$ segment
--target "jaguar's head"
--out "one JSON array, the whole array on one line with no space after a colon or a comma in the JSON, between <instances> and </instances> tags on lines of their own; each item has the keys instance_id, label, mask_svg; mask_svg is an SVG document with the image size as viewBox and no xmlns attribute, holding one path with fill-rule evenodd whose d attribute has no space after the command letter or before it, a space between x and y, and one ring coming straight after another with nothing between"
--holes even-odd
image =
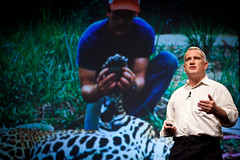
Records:
<instances>
[{"instance_id":1,"label":"jaguar's head","mask_svg":"<svg viewBox=\"0 0 240 160\"><path fill-rule=\"evenodd\" d=\"M114 121L114 117L122 115L125 115L125 112L123 108L122 101L122 94L118 88L115 88L112 94L104 97L104 101L101 107L100 124L100 125L104 123L104 125L109 124L113 121ZM107 74L114 73L116 74L119 79L122 75L123 71L122 72L122 67L127 67L127 65L128 59L124 56L118 55L120 54L115 54L115 55L108 58L107 61L103 64L102 68L109 68L109 70Z\"/></svg>"},{"instance_id":2,"label":"jaguar's head","mask_svg":"<svg viewBox=\"0 0 240 160\"><path fill-rule=\"evenodd\" d=\"M115 54L114 56L110 56L102 66L102 69L107 68L109 69L106 75L106 76L112 73L115 73L117 77L117 80L118 82L121 77L123 73L122 67L126 67L128 66L127 62L128 64L128 58L127 58L124 56L118 55L120 54ZM119 89L117 86L113 91L111 96L113 97L113 96L115 97L120 95L121 94Z\"/></svg>"},{"instance_id":3,"label":"jaguar's head","mask_svg":"<svg viewBox=\"0 0 240 160\"><path fill-rule=\"evenodd\" d=\"M128 65L127 66L128 60L129 59L124 56L118 55L120 54L115 54L114 56L110 56L107 60L102 66L102 69L107 68L109 68L109 70L107 74L114 73L115 73L118 78L120 78L122 76L123 70L122 72L122 67L127 67Z\"/></svg>"}]
</instances>

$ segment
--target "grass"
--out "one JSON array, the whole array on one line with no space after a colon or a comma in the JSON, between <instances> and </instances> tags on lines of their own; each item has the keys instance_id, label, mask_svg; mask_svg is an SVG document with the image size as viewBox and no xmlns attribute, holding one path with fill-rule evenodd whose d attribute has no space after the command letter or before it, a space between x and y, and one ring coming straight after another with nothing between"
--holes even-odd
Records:
<instances>
[{"instance_id":1,"label":"grass","mask_svg":"<svg viewBox=\"0 0 240 160\"><path fill-rule=\"evenodd\" d=\"M1 89L0 96L0 121L2 126L13 127L22 124L37 122L54 125L55 129L71 128L82 128L82 117L84 114L85 104L80 93L80 85L78 77L78 69L76 65L76 52L78 40L83 32L92 20L91 18L85 19L84 12L73 13L71 17L53 18L47 11L43 10L42 18L35 24L18 24L17 29L9 31L6 27L4 34L0 34L0 50L1 54L0 61L1 65L0 72L0 85ZM225 85L230 91L233 96L235 103L239 109L239 60L237 46L227 49L222 46L215 47L211 46L212 51L210 57L212 63L218 62L222 65L213 65L210 71L214 73L221 71L222 75L220 79L216 79ZM184 84L187 78L182 69L180 67L174 76L172 81L169 87L163 96L168 99L176 88ZM155 46L160 50L165 48L180 57L187 47L169 46ZM159 26L155 26L157 34L161 32L164 20L160 20L157 15L157 21L154 17L150 19L151 23ZM155 123L154 126L160 128L162 127L163 119L156 119L156 116L150 114L150 119ZM179 64L182 65L182 59Z\"/></svg>"},{"instance_id":2,"label":"grass","mask_svg":"<svg viewBox=\"0 0 240 160\"><path fill-rule=\"evenodd\" d=\"M80 36L86 27L85 24L80 21L76 25L79 27L72 28L73 23L68 21L58 21L50 18L46 18L43 14L43 21L34 26L20 25L18 30L12 33L8 34L8 37L1 37L1 75L0 79L1 83L1 91L0 98L1 104L0 108L1 118L1 124L11 127L21 124L35 121L41 118L41 121L55 123L57 122L52 122L51 117L58 119L62 123L66 123L68 118L73 119L83 114L84 103L81 97L78 76L78 70L75 63L76 55L76 47ZM43 114L43 106L49 110ZM67 110L72 110L76 111L71 113ZM47 108L45 105L49 104ZM66 103L70 106L65 105Z\"/></svg>"}]
</instances>

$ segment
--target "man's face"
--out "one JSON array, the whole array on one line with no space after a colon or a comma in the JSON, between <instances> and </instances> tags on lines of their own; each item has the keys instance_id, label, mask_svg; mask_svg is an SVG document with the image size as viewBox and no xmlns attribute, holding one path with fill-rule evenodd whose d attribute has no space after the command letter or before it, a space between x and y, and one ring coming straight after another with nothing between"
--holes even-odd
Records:
<instances>
[{"instance_id":1,"label":"man's face","mask_svg":"<svg viewBox=\"0 0 240 160\"><path fill-rule=\"evenodd\" d=\"M188 76L188 77L191 76L197 76L198 78L202 78L202 76L205 76L205 70L207 69L208 65L208 63L203 60L203 57L201 52L197 50L191 50L187 51L187 52L185 56L184 63L184 69Z\"/></svg>"},{"instance_id":2,"label":"man's face","mask_svg":"<svg viewBox=\"0 0 240 160\"><path fill-rule=\"evenodd\" d=\"M133 20L133 19L137 14L134 12L126 10L118 10L116 11L111 11L107 13L107 17L109 17L108 27L109 31L110 34L116 36L124 36L130 28L132 24Z\"/></svg>"}]
</instances>

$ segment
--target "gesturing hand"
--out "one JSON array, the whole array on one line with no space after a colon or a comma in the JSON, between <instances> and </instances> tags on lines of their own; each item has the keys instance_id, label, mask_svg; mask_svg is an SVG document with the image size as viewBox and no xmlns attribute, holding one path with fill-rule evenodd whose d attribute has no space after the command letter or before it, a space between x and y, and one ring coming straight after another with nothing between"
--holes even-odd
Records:
<instances>
[{"instance_id":1,"label":"gesturing hand","mask_svg":"<svg viewBox=\"0 0 240 160\"><path fill-rule=\"evenodd\" d=\"M203 111L209 114L215 114L217 110L218 107L213 99L209 93L208 96L209 100L200 100L197 105L199 106L197 107L200 107L199 111Z\"/></svg>"}]
</instances>

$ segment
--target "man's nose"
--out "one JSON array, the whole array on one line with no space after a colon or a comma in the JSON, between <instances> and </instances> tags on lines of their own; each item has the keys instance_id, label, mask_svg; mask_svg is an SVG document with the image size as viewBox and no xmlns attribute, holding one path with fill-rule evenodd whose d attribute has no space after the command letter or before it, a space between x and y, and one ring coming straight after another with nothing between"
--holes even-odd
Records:
<instances>
[{"instance_id":1,"label":"man's nose","mask_svg":"<svg viewBox=\"0 0 240 160\"><path fill-rule=\"evenodd\" d=\"M191 58L190 63L190 64L194 64L195 63L194 58Z\"/></svg>"},{"instance_id":2,"label":"man's nose","mask_svg":"<svg viewBox=\"0 0 240 160\"><path fill-rule=\"evenodd\" d=\"M118 24L123 24L124 21L123 18L119 18L117 21Z\"/></svg>"}]
</instances>

